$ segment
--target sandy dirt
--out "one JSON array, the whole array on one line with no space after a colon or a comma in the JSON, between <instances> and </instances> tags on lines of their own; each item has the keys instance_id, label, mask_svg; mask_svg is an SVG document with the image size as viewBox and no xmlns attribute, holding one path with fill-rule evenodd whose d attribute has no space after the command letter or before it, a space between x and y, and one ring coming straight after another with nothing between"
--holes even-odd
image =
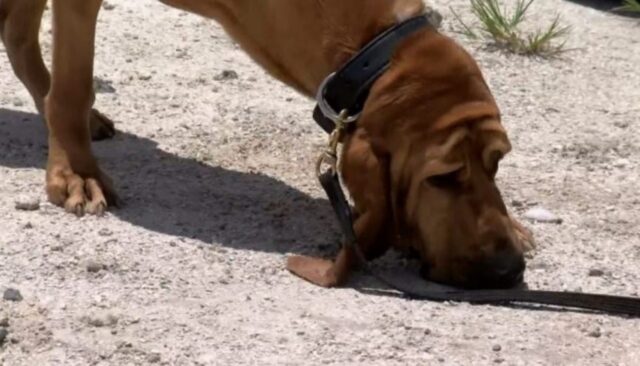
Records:
<instances>
[{"instance_id":1,"label":"sandy dirt","mask_svg":"<svg viewBox=\"0 0 640 366\"><path fill-rule=\"evenodd\" d=\"M357 274L347 288L325 290L301 281L283 269L287 253L332 254L340 237L328 204L313 177L312 163L326 137L310 118L313 103L270 78L233 43L214 22L172 9L150 0L108 0L114 8L100 13L95 76L100 80L96 106L116 121L117 138L95 144L95 150L127 205L101 218L71 216L46 202L43 189L46 148L45 130L25 89L12 74L4 49L0 47L0 290L19 289L23 301L0 300L0 324L9 332L0 351L1 365L277 365L324 364L349 365L483 365L637 365L640 360L640 320L592 314L411 301L362 293L362 288L379 286L369 276ZM508 205L518 218L532 206L542 206L562 218L562 224L528 223L539 245L528 265L526 280L530 288L640 295L640 87L640 23L564 1L538 0L531 19L549 20L556 9L573 28L568 46L577 49L559 60L544 61L490 51L456 36L478 58L500 106L515 149L500 167L499 182ZM469 19L466 0L435 3L445 16L444 31L453 35L449 4ZM392 253L375 266L398 276L416 276ZM40 209L32 211L15 210L17 197L40 198ZM45 56L50 57L49 11L42 29ZM224 70L236 71L238 78L221 77Z\"/></svg>"}]
</instances>

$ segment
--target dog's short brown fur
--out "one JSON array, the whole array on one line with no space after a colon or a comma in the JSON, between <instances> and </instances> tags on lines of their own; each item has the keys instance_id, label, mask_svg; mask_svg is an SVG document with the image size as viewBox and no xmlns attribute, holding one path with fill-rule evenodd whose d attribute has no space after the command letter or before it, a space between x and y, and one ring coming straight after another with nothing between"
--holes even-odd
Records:
<instances>
[{"instance_id":1,"label":"dog's short brown fur","mask_svg":"<svg viewBox=\"0 0 640 366\"><path fill-rule=\"evenodd\" d=\"M470 56L449 38L430 28L414 34L399 47L389 70L374 85L356 131L345 139L341 170L346 186L353 197L358 215L355 226L359 246L370 259L381 254L391 245L414 248L419 253L431 279L468 286L505 286L517 281L522 261L524 229L510 219L494 181L498 162L510 149L508 138L501 126L499 112L477 66ZM110 137L114 132L112 122L92 108L94 97L92 86L95 28L102 0L52 0L53 20L53 58L51 76L45 66L39 49L38 32L46 0L0 0L0 33L15 73L31 93L37 108L46 118L49 130L49 152L47 168L46 191L51 201L76 214L103 212L118 200L108 178L100 169L91 151L91 138ZM169 5L215 19L245 50L248 54L275 77L311 97L324 77L337 69L377 34L401 20L425 12L422 0L159 0ZM333 286L343 282L354 263L354 253L344 248L335 261L299 256L289 258L288 269L318 285Z\"/></svg>"}]
</instances>

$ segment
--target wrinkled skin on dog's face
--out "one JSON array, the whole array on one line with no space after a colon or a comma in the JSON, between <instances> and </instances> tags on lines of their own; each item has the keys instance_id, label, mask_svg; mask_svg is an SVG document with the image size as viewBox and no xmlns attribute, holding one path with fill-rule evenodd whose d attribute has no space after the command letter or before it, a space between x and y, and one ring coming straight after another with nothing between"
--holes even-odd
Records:
<instances>
[{"instance_id":1,"label":"wrinkled skin on dog's face","mask_svg":"<svg viewBox=\"0 0 640 366\"><path fill-rule=\"evenodd\" d=\"M424 147L416 146L412 148L423 150L424 154L409 154L411 161L404 163L405 169L411 170L405 191L395 198L398 213L411 234L408 238L412 247L420 253L425 275L432 280L458 286L474 288L502 288L511 287L521 282L524 268L523 248L519 245L512 223L495 182L499 161L510 149L510 143L496 122L486 121L474 127L459 127L441 134L426 142Z\"/></svg>"},{"instance_id":2,"label":"wrinkled skin on dog's face","mask_svg":"<svg viewBox=\"0 0 640 366\"><path fill-rule=\"evenodd\" d=\"M427 30L407 40L400 48L389 69L372 88L360 125L368 132L374 153L386 166L388 198L395 234L394 247L408 247L420 253L425 275L435 281L470 288L506 288L521 282L524 266L523 251L495 181L499 161L510 149L510 143L500 121L500 112L479 68L471 56L447 36Z\"/></svg>"}]
</instances>

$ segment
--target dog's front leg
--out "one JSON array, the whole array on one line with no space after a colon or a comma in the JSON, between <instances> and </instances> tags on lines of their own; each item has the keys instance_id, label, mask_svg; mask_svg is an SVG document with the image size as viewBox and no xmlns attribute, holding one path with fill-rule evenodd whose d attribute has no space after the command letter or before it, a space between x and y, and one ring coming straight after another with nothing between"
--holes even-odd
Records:
<instances>
[{"instance_id":1,"label":"dog's front leg","mask_svg":"<svg viewBox=\"0 0 640 366\"><path fill-rule=\"evenodd\" d=\"M389 233L392 228L388 223L389 206L386 167L384 163L379 160L373 152L365 132L359 129L345 141L342 164L343 178L355 202L358 215L354 225L358 246L367 259L372 259L384 253L390 246ZM334 261L326 259L303 256L293 256L288 258L287 269L306 280L317 285L325 287L332 287L344 284L348 278L350 272L357 263L357 258L352 247L343 246Z\"/></svg>"},{"instance_id":2,"label":"dog's front leg","mask_svg":"<svg viewBox=\"0 0 640 366\"><path fill-rule=\"evenodd\" d=\"M39 41L39 34L41 19L47 0L0 0L0 36L5 46L8 57L15 74L25 86L31 95L37 109L40 114L44 116L44 100L50 89L50 76L42 57ZM91 133L94 140L99 140L112 137L115 133L114 122L95 109L91 111L90 118Z\"/></svg>"},{"instance_id":3,"label":"dog's front leg","mask_svg":"<svg viewBox=\"0 0 640 366\"><path fill-rule=\"evenodd\" d=\"M116 196L106 175L101 172L91 150L89 118L94 98L92 84L95 30L97 15L103 0L53 0L53 54L51 87L45 102L45 110L49 131L49 152L47 168L47 193L51 202L64 207L67 211L80 215L86 212L100 214L106 209L107 205L115 202Z\"/></svg>"}]
</instances>

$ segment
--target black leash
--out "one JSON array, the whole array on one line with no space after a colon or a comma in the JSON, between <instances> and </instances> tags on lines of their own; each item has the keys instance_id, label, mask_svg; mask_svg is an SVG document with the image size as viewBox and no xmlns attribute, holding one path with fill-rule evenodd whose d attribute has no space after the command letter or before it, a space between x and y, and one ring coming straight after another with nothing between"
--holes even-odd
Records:
<instances>
[{"instance_id":1,"label":"black leash","mask_svg":"<svg viewBox=\"0 0 640 366\"><path fill-rule=\"evenodd\" d=\"M607 313L640 317L640 298L595 294L531 290L469 290L417 291L404 284L391 281L373 271L357 243L357 238L353 228L353 219L350 207L340 183L337 166L337 147L349 124L354 123L358 118L372 84L386 69L397 45L409 35L430 25L425 16L410 19L395 26L376 38L366 46L341 69L327 78L320 87L317 98L318 104L314 112L314 118L323 129L331 134L329 147L318 160L316 170L318 178L330 201L345 239L344 245L350 247L354 252L363 269L382 283L407 298L443 302L447 301L514 306L520 304L534 304L583 309ZM330 167L323 171L324 164Z\"/></svg>"},{"instance_id":2,"label":"black leash","mask_svg":"<svg viewBox=\"0 0 640 366\"><path fill-rule=\"evenodd\" d=\"M533 290L455 290L433 291L417 291L403 283L391 281L373 271L357 243L356 237L353 227L353 220L350 207L342 189L337 172L332 170L328 170L319 176L320 182L328 197L336 215L345 239L344 244L352 249L365 272L377 279L381 283L398 292L406 298L418 300L426 300L440 302L452 301L457 302L466 302L474 304L514 305L523 304L535 304L592 310L612 314L627 315L640 318L640 298L570 292L564 292Z\"/></svg>"}]
</instances>

